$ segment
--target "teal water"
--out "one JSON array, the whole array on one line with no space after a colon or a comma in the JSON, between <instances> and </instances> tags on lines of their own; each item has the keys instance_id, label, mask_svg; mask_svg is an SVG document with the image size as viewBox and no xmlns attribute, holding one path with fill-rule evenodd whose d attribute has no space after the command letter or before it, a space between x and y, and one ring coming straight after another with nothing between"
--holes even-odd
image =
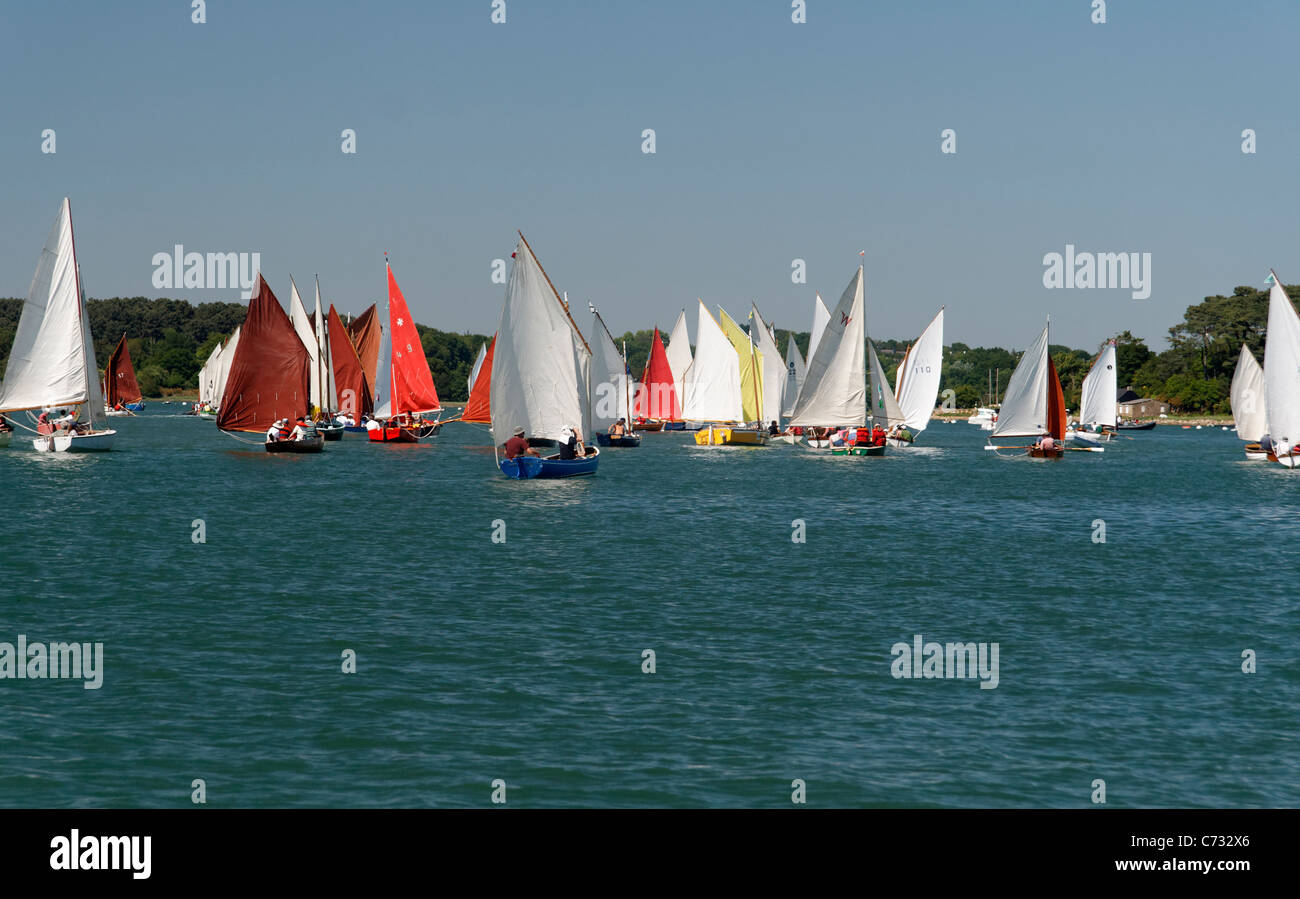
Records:
<instances>
[{"instance_id":1,"label":"teal water","mask_svg":"<svg viewBox=\"0 0 1300 899\"><path fill-rule=\"evenodd\" d=\"M507 781L509 806L790 806L791 780L805 780L809 806L1089 806L1093 779L1104 778L1110 806L1300 806L1300 631L1292 537L1300 511L1300 473L1243 461L1232 433L1165 428L1057 463L994 457L973 425L934 424L917 447L878 459L823 458L792 448L697 450L685 435L648 435L640 450L606 450L596 478L514 483L497 474L482 428L452 424L430 446L373 447L351 436L315 457L273 457L156 405L136 419L120 420L118 449L105 455L40 455L17 445L0 451L1 640L103 642L104 686L86 691L77 681L0 680L0 804L7 806L189 806L192 779L205 779L209 806L489 806L493 779ZM999 643L998 688L958 679L894 679L890 647L919 635L938 641ZM1241 673L1243 649L1258 653L1258 673ZM341 673L343 650L356 651L357 674ZM792 520L806 522L806 544L792 543ZM642 673L642 650L656 651L656 673ZM206 544L192 542L193 520L206 522ZM1106 521L1106 543L1093 543L1094 519ZM506 543L492 542L495 519L506 522Z\"/></svg>"}]
</instances>

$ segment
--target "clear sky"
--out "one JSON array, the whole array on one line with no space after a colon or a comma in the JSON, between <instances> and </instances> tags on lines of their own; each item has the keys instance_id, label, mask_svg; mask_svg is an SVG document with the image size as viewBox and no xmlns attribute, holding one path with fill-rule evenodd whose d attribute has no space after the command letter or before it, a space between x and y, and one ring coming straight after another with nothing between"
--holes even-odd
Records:
<instances>
[{"instance_id":1,"label":"clear sky","mask_svg":"<svg viewBox=\"0 0 1300 899\"><path fill-rule=\"evenodd\" d=\"M44 0L0 8L0 166L0 295L24 296L60 198L71 196L79 255L89 295L173 295L197 301L238 299L233 290L156 290L152 257L182 243L188 252L260 252L263 271L283 302L291 273L306 292L318 272L326 298L353 314L383 294L385 249L417 321L448 330L492 331L505 289L491 280L493 258L508 258L520 227L555 283L580 309L593 300L615 332L671 323L698 296L743 320L751 298L776 326L808 330L814 289L833 305L866 249L868 328L875 337L911 338L946 303L947 342L1024 347L1050 312L1054 342L1089 348L1126 327L1161 349L1166 329L1203 296L1262 281L1272 266L1286 282L1300 281L1294 189L1300 152L1295 68L1286 37L1300 32L1300 3L1113 0L1105 24L1092 24L1091 0L904 2L807 0L807 24L792 24L789 0L506 0L507 23L492 24L492 0L262 2L210 0L204 25L191 23L191 0L103 3ZM1045 290L1043 256L1071 243L1080 251L1152 253L1151 297L1137 301L1128 290ZM791 283L791 260L806 259L808 284ZM956 131L957 153L940 153L941 131ZM1255 129L1259 152L1243 154L1241 131ZM345 128L356 129L356 155L340 151ZM656 130L656 154L642 153L642 129ZM45 128L56 130L56 153L40 152Z\"/></svg>"}]
</instances>

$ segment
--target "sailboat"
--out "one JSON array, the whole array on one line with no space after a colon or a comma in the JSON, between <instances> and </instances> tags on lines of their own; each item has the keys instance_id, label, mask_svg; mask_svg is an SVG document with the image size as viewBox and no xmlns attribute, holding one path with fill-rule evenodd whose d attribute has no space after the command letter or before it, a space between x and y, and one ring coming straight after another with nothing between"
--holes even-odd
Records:
<instances>
[{"instance_id":1,"label":"sailboat","mask_svg":"<svg viewBox=\"0 0 1300 899\"><path fill-rule=\"evenodd\" d=\"M221 365L220 360L224 348L222 342L218 342L214 347L200 370L198 377L198 409L210 409L216 406L219 396L216 392L216 387L220 372Z\"/></svg>"},{"instance_id":2,"label":"sailboat","mask_svg":"<svg viewBox=\"0 0 1300 899\"><path fill-rule=\"evenodd\" d=\"M664 430L688 430L698 429L698 425L692 427L680 417L685 403L684 378L693 361L684 308L679 315L670 334L665 360L671 372L676 400L677 416L664 422Z\"/></svg>"},{"instance_id":3,"label":"sailboat","mask_svg":"<svg viewBox=\"0 0 1300 899\"><path fill-rule=\"evenodd\" d=\"M490 402L494 445L500 447L517 427L529 438L560 442L566 429L582 429L587 436L591 430L590 384L592 351L521 232L493 346L490 376ZM512 479L557 478L596 474L600 452L597 446L586 446L584 456L564 461L557 454L550 456L519 455L512 459L498 458L498 468Z\"/></svg>"},{"instance_id":4,"label":"sailboat","mask_svg":"<svg viewBox=\"0 0 1300 899\"><path fill-rule=\"evenodd\" d=\"M807 359L810 364L830 319L830 315L819 293L815 293L814 312Z\"/></svg>"},{"instance_id":5,"label":"sailboat","mask_svg":"<svg viewBox=\"0 0 1300 899\"><path fill-rule=\"evenodd\" d=\"M104 374L104 394L107 415L112 416L130 415L145 408L143 399L131 361L124 333L109 359Z\"/></svg>"},{"instance_id":6,"label":"sailboat","mask_svg":"<svg viewBox=\"0 0 1300 899\"><path fill-rule=\"evenodd\" d=\"M220 402L216 426L223 431L263 434L281 420L293 421L309 412L310 392L310 358L289 317L259 271L255 281L245 320L223 354L231 353L230 365ZM313 453L322 451L324 438L317 434L309 438L265 442L266 451L273 453Z\"/></svg>"},{"instance_id":7,"label":"sailboat","mask_svg":"<svg viewBox=\"0 0 1300 899\"><path fill-rule=\"evenodd\" d=\"M760 363L762 407L759 424L775 424L779 432L784 412L787 370L771 329L762 317L755 303L751 303L751 317L750 336L758 335L754 342Z\"/></svg>"},{"instance_id":8,"label":"sailboat","mask_svg":"<svg viewBox=\"0 0 1300 899\"><path fill-rule=\"evenodd\" d=\"M372 413L374 405L369 383L361 360L335 307L331 303L326 319L332 374L338 414L336 420L343 423L345 432L364 433L365 429L361 423L363 416Z\"/></svg>"},{"instance_id":9,"label":"sailboat","mask_svg":"<svg viewBox=\"0 0 1300 899\"><path fill-rule=\"evenodd\" d=\"M785 391L785 408L782 415L787 418L793 415L794 408L806 377L807 367L793 334L788 337L787 349L785 358L786 362L787 376Z\"/></svg>"},{"instance_id":10,"label":"sailboat","mask_svg":"<svg viewBox=\"0 0 1300 899\"><path fill-rule=\"evenodd\" d=\"M108 427L91 332L76 256L69 199L63 199L44 246L17 327L0 394L0 414L23 411L43 410L36 420L34 449L44 452L111 450L117 433ZM61 428L49 422L52 412L75 409L76 420L74 426Z\"/></svg>"},{"instance_id":11,"label":"sailboat","mask_svg":"<svg viewBox=\"0 0 1300 899\"><path fill-rule=\"evenodd\" d=\"M1115 341L1109 341L1097 357L1082 384L1078 428L1066 432L1067 439L1097 447L1102 440L1109 440L1116 434L1117 418L1117 370Z\"/></svg>"},{"instance_id":12,"label":"sailboat","mask_svg":"<svg viewBox=\"0 0 1300 899\"><path fill-rule=\"evenodd\" d=\"M633 432L633 400L631 380L628 374L625 350L621 354L612 336L596 308L589 304L593 320L590 370L593 387L591 419L595 440L599 446L631 448L640 446L642 436ZM624 426L623 435L613 438L607 430L621 420Z\"/></svg>"},{"instance_id":13,"label":"sailboat","mask_svg":"<svg viewBox=\"0 0 1300 899\"><path fill-rule=\"evenodd\" d=\"M1066 451L1063 445L1067 416L1062 388L1049 352L1050 319L1038 337L1022 356L1008 383L986 451L1016 450L1035 458L1062 459ZM1052 445L1044 447L1042 439L1031 445L1009 446L994 444L992 439L999 438L1052 438ZM1078 447L1080 451L1102 452L1101 447Z\"/></svg>"},{"instance_id":14,"label":"sailboat","mask_svg":"<svg viewBox=\"0 0 1300 899\"><path fill-rule=\"evenodd\" d=\"M803 428L806 444L813 449L826 450L842 455L877 456L884 454L884 445L874 445L866 431L868 417L864 279L864 267L860 264L819 336L815 349L811 348L805 380L790 422L791 427ZM830 428L854 429L853 439L833 448L831 439L818 430Z\"/></svg>"},{"instance_id":15,"label":"sailboat","mask_svg":"<svg viewBox=\"0 0 1300 899\"><path fill-rule=\"evenodd\" d=\"M490 397L491 393L491 375L495 351L496 339L495 335L481 355L481 361L476 364L475 370L470 380L470 392L460 418L464 422L484 424L491 425Z\"/></svg>"},{"instance_id":16,"label":"sailboat","mask_svg":"<svg viewBox=\"0 0 1300 899\"><path fill-rule=\"evenodd\" d=\"M425 412L440 412L441 406L417 329L386 259L388 287L387 328L380 322L381 342L377 363L374 418L379 426L367 430L369 441L379 443L412 443L436 435L441 427L441 421L424 419Z\"/></svg>"},{"instance_id":17,"label":"sailboat","mask_svg":"<svg viewBox=\"0 0 1300 899\"><path fill-rule=\"evenodd\" d=\"M909 346L896 372L895 396L904 417L904 430L894 437L889 438L890 445L898 446L911 444L929 425L936 404L942 371L944 308L942 307L923 331L915 343Z\"/></svg>"},{"instance_id":18,"label":"sailboat","mask_svg":"<svg viewBox=\"0 0 1300 899\"><path fill-rule=\"evenodd\" d=\"M651 344L641 382L635 386L632 411L636 428L643 431L677 430L683 429L681 401L669 355L665 350L658 327L653 332ZM689 347L685 348L686 353L689 367Z\"/></svg>"},{"instance_id":19,"label":"sailboat","mask_svg":"<svg viewBox=\"0 0 1300 899\"><path fill-rule=\"evenodd\" d=\"M1268 423L1264 399L1264 371L1247 345L1243 343L1238 362L1230 385L1230 399L1236 432L1239 438L1246 441L1245 454L1248 461L1267 461L1269 452L1261 443L1268 432Z\"/></svg>"},{"instance_id":20,"label":"sailboat","mask_svg":"<svg viewBox=\"0 0 1300 899\"><path fill-rule=\"evenodd\" d=\"M1300 453L1296 450L1300 442L1300 318L1274 272L1270 271L1271 286L1265 348L1264 375L1265 408L1271 446L1267 458L1292 470L1300 466Z\"/></svg>"},{"instance_id":21,"label":"sailboat","mask_svg":"<svg viewBox=\"0 0 1300 899\"><path fill-rule=\"evenodd\" d=\"M734 343L700 300L698 305L697 338L693 360L683 377L684 398L682 415L688 420L708 424L695 434L696 445L714 446L731 445L763 445L766 441L766 433L744 427L746 406L742 378L742 363L747 362L751 373L749 381L750 390L754 389L752 373L754 359L747 352L744 361ZM751 393L749 409L757 408L757 396Z\"/></svg>"},{"instance_id":22,"label":"sailboat","mask_svg":"<svg viewBox=\"0 0 1300 899\"><path fill-rule=\"evenodd\" d=\"M216 375L212 404L216 406L219 412L222 403L225 389L235 357L241 333L242 325L237 327L230 337L223 346ZM215 414L201 409L198 417L205 419L215 419Z\"/></svg>"}]
</instances>

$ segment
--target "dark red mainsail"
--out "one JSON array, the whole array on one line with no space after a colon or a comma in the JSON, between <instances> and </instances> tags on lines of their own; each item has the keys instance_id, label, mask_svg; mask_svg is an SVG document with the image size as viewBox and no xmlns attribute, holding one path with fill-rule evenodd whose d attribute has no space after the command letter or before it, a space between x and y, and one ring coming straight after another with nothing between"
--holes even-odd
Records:
<instances>
[{"instance_id":1,"label":"dark red mainsail","mask_svg":"<svg viewBox=\"0 0 1300 899\"><path fill-rule=\"evenodd\" d=\"M279 418L292 418L309 413L310 356L276 297L259 273L254 288L220 405L217 424L221 430L265 431Z\"/></svg>"},{"instance_id":2,"label":"dark red mainsail","mask_svg":"<svg viewBox=\"0 0 1300 899\"><path fill-rule=\"evenodd\" d=\"M104 387L105 403L110 409L120 403L137 403L143 399L132 364L126 342L126 335L124 334L109 359L105 371L105 383Z\"/></svg>"},{"instance_id":3,"label":"dark red mainsail","mask_svg":"<svg viewBox=\"0 0 1300 899\"><path fill-rule=\"evenodd\" d=\"M347 329L361 364L371 396L375 395L375 380L382 337L376 305L372 304L363 313L348 324Z\"/></svg>"},{"instance_id":4,"label":"dark red mainsail","mask_svg":"<svg viewBox=\"0 0 1300 899\"><path fill-rule=\"evenodd\" d=\"M327 316L327 322L339 411L349 416L359 424L362 415L373 412L373 401L362 365L350 336L332 303Z\"/></svg>"}]
</instances>

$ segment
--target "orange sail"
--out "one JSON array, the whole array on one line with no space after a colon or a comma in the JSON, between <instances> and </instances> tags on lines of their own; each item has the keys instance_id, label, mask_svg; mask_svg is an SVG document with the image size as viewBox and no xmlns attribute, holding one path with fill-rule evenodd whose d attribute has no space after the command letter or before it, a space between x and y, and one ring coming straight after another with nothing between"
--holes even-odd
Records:
<instances>
[{"instance_id":1,"label":"orange sail","mask_svg":"<svg viewBox=\"0 0 1300 899\"><path fill-rule=\"evenodd\" d=\"M641 418L679 420L682 416L681 400L676 395L674 378L657 327L654 332L649 356L643 374L642 383L634 400L634 416Z\"/></svg>"},{"instance_id":2,"label":"orange sail","mask_svg":"<svg viewBox=\"0 0 1300 899\"><path fill-rule=\"evenodd\" d=\"M359 424L362 416L373 411L373 401L361 361L349 335L332 303L327 318L331 354L333 361L339 411L349 416Z\"/></svg>"},{"instance_id":3,"label":"orange sail","mask_svg":"<svg viewBox=\"0 0 1300 899\"><path fill-rule=\"evenodd\" d=\"M491 424L490 405L490 390L491 374L496 338L494 334L485 356L463 412L462 421L487 424Z\"/></svg>"},{"instance_id":4,"label":"orange sail","mask_svg":"<svg viewBox=\"0 0 1300 899\"><path fill-rule=\"evenodd\" d=\"M373 304L359 316L349 323L347 329L356 352L360 360L370 394L375 395L375 382L378 359L382 337L376 305Z\"/></svg>"},{"instance_id":5,"label":"orange sail","mask_svg":"<svg viewBox=\"0 0 1300 899\"><path fill-rule=\"evenodd\" d=\"M108 361L105 373L105 404L112 409L119 403L125 404L141 402L142 396L132 364L126 342L126 336L124 333Z\"/></svg>"},{"instance_id":6,"label":"orange sail","mask_svg":"<svg viewBox=\"0 0 1300 899\"><path fill-rule=\"evenodd\" d=\"M1067 415L1063 391L1055 368L1049 354L1048 359L1048 391L1047 424L1051 437L1058 441L1063 440L1066 432L1067 422Z\"/></svg>"},{"instance_id":7,"label":"orange sail","mask_svg":"<svg viewBox=\"0 0 1300 899\"><path fill-rule=\"evenodd\" d=\"M428 362L415 324L412 320L409 309L389 265L388 270L389 313L392 350L392 407L394 412L414 414L439 410L441 407Z\"/></svg>"},{"instance_id":8,"label":"orange sail","mask_svg":"<svg viewBox=\"0 0 1300 899\"><path fill-rule=\"evenodd\" d=\"M259 272L220 403L217 425L221 430L265 431L279 418L292 418L309 413L310 358L292 323Z\"/></svg>"}]
</instances>

